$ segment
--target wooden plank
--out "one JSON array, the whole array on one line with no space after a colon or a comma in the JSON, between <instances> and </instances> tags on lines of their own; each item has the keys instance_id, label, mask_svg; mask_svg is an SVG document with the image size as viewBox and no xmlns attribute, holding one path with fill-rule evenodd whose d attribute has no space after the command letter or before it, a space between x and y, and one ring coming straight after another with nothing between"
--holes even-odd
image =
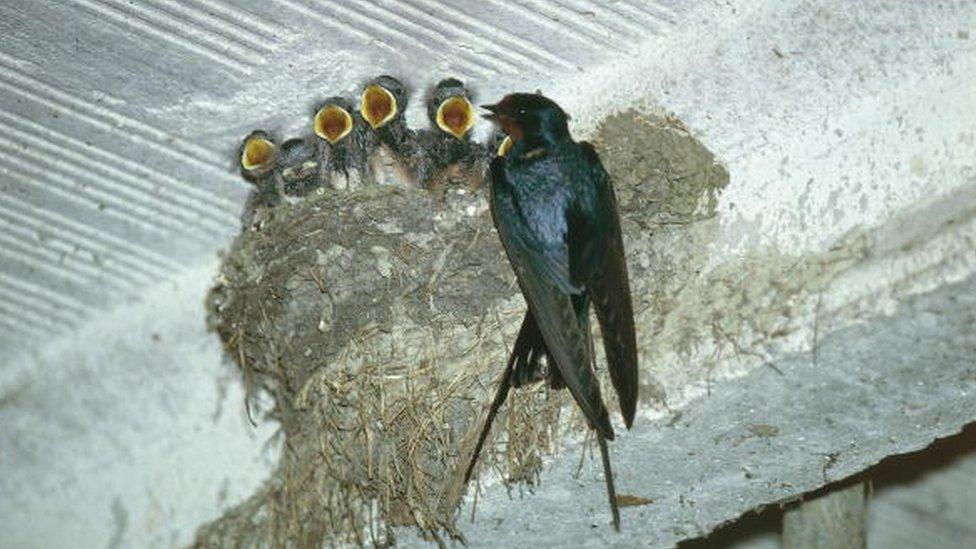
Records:
<instances>
[{"instance_id":1,"label":"wooden plank","mask_svg":"<svg viewBox=\"0 0 976 549\"><path fill-rule=\"evenodd\" d=\"M866 526L867 508L864 483L860 482L833 490L805 501L784 513L782 529L784 549L866 549Z\"/></svg>"}]
</instances>

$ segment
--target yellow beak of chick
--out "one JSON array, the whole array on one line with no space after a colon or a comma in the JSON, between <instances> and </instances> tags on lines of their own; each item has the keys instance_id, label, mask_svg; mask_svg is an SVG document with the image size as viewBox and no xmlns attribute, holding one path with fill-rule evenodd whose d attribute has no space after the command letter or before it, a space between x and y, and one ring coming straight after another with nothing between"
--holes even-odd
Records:
<instances>
[{"instance_id":1,"label":"yellow beak of chick","mask_svg":"<svg viewBox=\"0 0 976 549\"><path fill-rule=\"evenodd\" d=\"M347 136L353 130L353 119L349 112L342 108L334 105L326 105L317 112L314 118L314 131L316 135L333 145Z\"/></svg>"},{"instance_id":2,"label":"yellow beak of chick","mask_svg":"<svg viewBox=\"0 0 976 549\"><path fill-rule=\"evenodd\" d=\"M467 98L461 95L457 95L449 98L442 102L439 106L436 113L436 123L440 129L452 135L458 139L462 139L475 122L473 106Z\"/></svg>"},{"instance_id":3,"label":"yellow beak of chick","mask_svg":"<svg viewBox=\"0 0 976 549\"><path fill-rule=\"evenodd\" d=\"M506 136L501 143L497 151L497 156L503 157L509 152L513 145L512 139L508 136Z\"/></svg>"},{"instance_id":4,"label":"yellow beak of chick","mask_svg":"<svg viewBox=\"0 0 976 549\"><path fill-rule=\"evenodd\" d=\"M391 120L396 116L398 109L396 98L390 91L379 85L374 84L367 87L363 92L361 98L360 110L363 117L370 125L374 130L380 128Z\"/></svg>"},{"instance_id":5,"label":"yellow beak of chick","mask_svg":"<svg viewBox=\"0 0 976 549\"><path fill-rule=\"evenodd\" d=\"M247 140L244 145L240 161L243 169L249 171L261 170L269 167L275 158L276 152L276 146L270 141L260 137L252 137Z\"/></svg>"}]
</instances>

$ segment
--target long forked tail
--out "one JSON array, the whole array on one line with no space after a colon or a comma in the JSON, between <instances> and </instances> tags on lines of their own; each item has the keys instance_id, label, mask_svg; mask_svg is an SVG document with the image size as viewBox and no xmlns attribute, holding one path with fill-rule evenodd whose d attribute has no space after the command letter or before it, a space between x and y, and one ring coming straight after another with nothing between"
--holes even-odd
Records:
<instances>
[{"instance_id":1,"label":"long forked tail","mask_svg":"<svg viewBox=\"0 0 976 549\"><path fill-rule=\"evenodd\" d=\"M498 384L497 391L488 414L486 418L464 476L464 486L468 483L483 446L495 417L498 411L507 398L511 385L511 377L516 357L516 353L513 352L509 358L506 368Z\"/></svg>"},{"instance_id":2,"label":"long forked tail","mask_svg":"<svg viewBox=\"0 0 976 549\"><path fill-rule=\"evenodd\" d=\"M596 434L600 448L604 471L605 481L611 510L614 528L618 533L620 530L620 521L619 510L616 496L613 476L606 439L598 430Z\"/></svg>"},{"instance_id":3,"label":"long forked tail","mask_svg":"<svg viewBox=\"0 0 976 549\"><path fill-rule=\"evenodd\" d=\"M620 532L620 523L619 510L615 491L615 487L607 442L607 438L597 429L595 429L598 442L600 449L607 492L612 515L614 530ZM595 355L593 351L592 333L589 327L589 323L588 306L580 314L580 320L587 336L587 348L590 359L590 366L595 369Z\"/></svg>"}]
</instances>

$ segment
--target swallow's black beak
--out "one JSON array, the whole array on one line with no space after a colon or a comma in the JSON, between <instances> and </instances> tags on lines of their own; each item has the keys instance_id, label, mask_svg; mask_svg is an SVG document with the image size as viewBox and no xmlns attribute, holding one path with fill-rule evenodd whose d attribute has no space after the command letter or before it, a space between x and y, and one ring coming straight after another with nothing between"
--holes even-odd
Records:
<instances>
[{"instance_id":1,"label":"swallow's black beak","mask_svg":"<svg viewBox=\"0 0 976 549\"><path fill-rule=\"evenodd\" d=\"M481 105L480 108L490 111L490 114L483 114L482 117L489 120L493 121L497 120L497 112L499 108L499 104L491 104L489 105Z\"/></svg>"}]
</instances>

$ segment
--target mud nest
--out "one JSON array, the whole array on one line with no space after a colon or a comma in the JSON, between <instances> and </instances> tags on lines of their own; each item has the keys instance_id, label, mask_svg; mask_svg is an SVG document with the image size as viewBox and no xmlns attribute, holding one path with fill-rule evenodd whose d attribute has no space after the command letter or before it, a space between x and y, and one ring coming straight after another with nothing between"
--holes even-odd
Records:
<instances>
[{"instance_id":1,"label":"mud nest","mask_svg":"<svg viewBox=\"0 0 976 549\"><path fill-rule=\"evenodd\" d=\"M394 542L392 526L413 525L429 536L458 535L453 523L463 494L460 478L525 307L491 222L483 193L455 189L444 194L392 187L373 187L352 191L327 190L300 203L276 207L260 229L244 231L228 250L208 301L209 323L240 370L248 391L252 417L278 420L285 441L278 469L260 492L198 532L198 546L319 546L339 544L384 545ZM729 179L710 153L680 127L666 120L623 114L607 121L594 142L616 182L630 258L636 246L646 246L653 229L665 223L692 222L713 214L715 197ZM536 482L544 457L555 449L560 431L584 424L566 392L551 392L543 384L512 392L478 466L510 482ZM631 273L638 308L653 267L631 257ZM652 373L642 372L643 402L662 400L664 396ZM265 393L273 396L271 407L261 410L253 396Z\"/></svg>"}]
</instances>

